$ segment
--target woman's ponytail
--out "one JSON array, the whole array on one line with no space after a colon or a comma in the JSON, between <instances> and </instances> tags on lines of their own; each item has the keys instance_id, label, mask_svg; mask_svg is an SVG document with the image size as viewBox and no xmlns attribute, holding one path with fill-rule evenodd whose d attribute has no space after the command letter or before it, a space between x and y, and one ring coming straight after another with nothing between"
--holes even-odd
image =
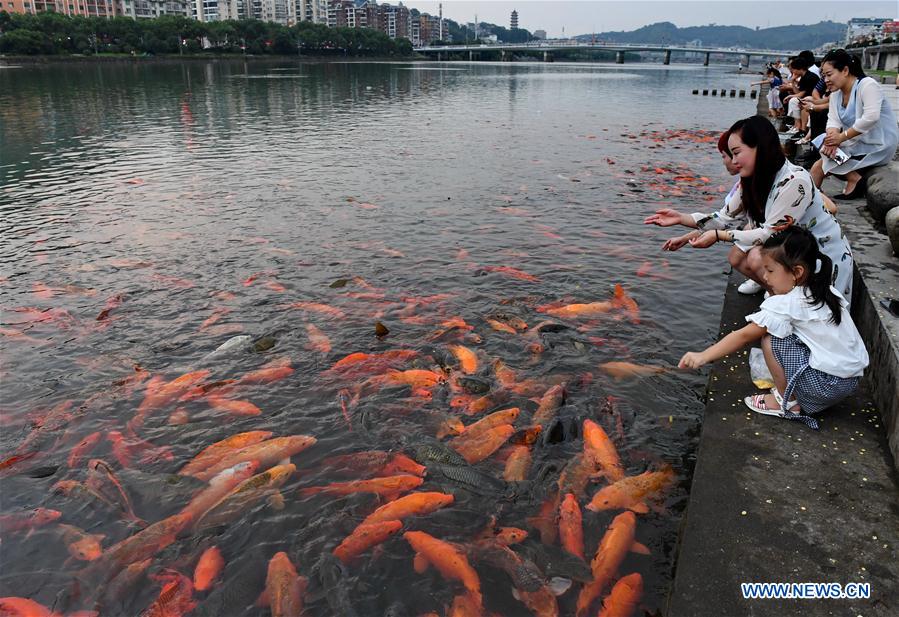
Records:
<instances>
[{"instance_id":1,"label":"woman's ponytail","mask_svg":"<svg viewBox=\"0 0 899 617\"><path fill-rule=\"evenodd\" d=\"M806 284L814 305L826 304L831 311L833 323L839 325L841 319L841 306L839 298L830 290L833 278L833 265L831 259L819 250L817 258L813 263Z\"/></svg>"}]
</instances>

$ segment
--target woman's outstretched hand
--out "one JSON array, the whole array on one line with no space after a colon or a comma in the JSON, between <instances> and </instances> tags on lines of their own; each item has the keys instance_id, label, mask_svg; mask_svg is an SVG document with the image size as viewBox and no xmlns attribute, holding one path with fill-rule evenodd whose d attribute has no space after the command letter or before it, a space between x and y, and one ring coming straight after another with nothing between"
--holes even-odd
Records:
<instances>
[{"instance_id":1,"label":"woman's outstretched hand","mask_svg":"<svg viewBox=\"0 0 899 617\"><path fill-rule=\"evenodd\" d=\"M679 369L697 369L708 363L708 361L701 352L686 352L677 365Z\"/></svg>"},{"instance_id":2,"label":"woman's outstretched hand","mask_svg":"<svg viewBox=\"0 0 899 617\"><path fill-rule=\"evenodd\" d=\"M676 251L681 248L686 244L687 244L691 236L689 234L668 239L663 245L662 248L663 251Z\"/></svg>"},{"instance_id":3,"label":"woman's outstretched hand","mask_svg":"<svg viewBox=\"0 0 899 617\"><path fill-rule=\"evenodd\" d=\"M704 231L700 236L689 239L689 244L694 248L707 248L713 245L717 242L717 236L715 230Z\"/></svg>"},{"instance_id":4,"label":"woman's outstretched hand","mask_svg":"<svg viewBox=\"0 0 899 617\"><path fill-rule=\"evenodd\" d=\"M656 211L656 213L645 218L644 224L652 224L665 227L680 224L682 220L682 214L673 209L661 209Z\"/></svg>"}]
</instances>

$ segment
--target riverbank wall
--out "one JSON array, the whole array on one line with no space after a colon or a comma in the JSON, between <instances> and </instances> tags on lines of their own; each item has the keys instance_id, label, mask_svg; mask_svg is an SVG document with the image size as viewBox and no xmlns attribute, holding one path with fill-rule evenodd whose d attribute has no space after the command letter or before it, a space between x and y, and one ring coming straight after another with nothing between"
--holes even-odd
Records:
<instances>
[{"instance_id":1,"label":"riverbank wall","mask_svg":"<svg viewBox=\"0 0 899 617\"><path fill-rule=\"evenodd\" d=\"M809 617L840 615L893 616L899 613L899 514L897 510L899 445L899 321L880 305L880 299L899 296L899 258L893 252L885 229L870 216L863 199L839 203L838 219L854 250L852 314L872 359L859 392L822 414L820 431L810 430L802 424L751 412L742 399L758 391L751 381L746 350L714 364L707 387L705 409L690 497L680 534L674 576L665 617L712 615L767 617L798 615ZM744 278L733 272L729 277L722 313L719 338L745 324L745 315L756 312L762 296L742 296L735 290ZM747 598L744 583L838 583L831 597ZM839 183L829 178L822 189L832 195L840 190ZM764 88L757 107L759 113L768 113ZM849 597L849 584L860 583L856 597Z\"/></svg>"}]
</instances>

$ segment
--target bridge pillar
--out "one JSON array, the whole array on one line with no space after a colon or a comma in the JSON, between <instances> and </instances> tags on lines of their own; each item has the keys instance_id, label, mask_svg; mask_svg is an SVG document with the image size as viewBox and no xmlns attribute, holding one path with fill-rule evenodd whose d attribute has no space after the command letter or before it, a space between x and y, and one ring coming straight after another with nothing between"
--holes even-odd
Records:
<instances>
[{"instance_id":1,"label":"bridge pillar","mask_svg":"<svg viewBox=\"0 0 899 617\"><path fill-rule=\"evenodd\" d=\"M741 56L740 62L741 66L748 68L749 66L750 58L751 57L747 54Z\"/></svg>"},{"instance_id":2,"label":"bridge pillar","mask_svg":"<svg viewBox=\"0 0 899 617\"><path fill-rule=\"evenodd\" d=\"M469 50L469 60L470 62L474 60L474 52L473 50Z\"/></svg>"},{"instance_id":3,"label":"bridge pillar","mask_svg":"<svg viewBox=\"0 0 899 617\"><path fill-rule=\"evenodd\" d=\"M623 64L624 62L624 56L625 52L623 51L617 51L616 54L616 63L619 64Z\"/></svg>"},{"instance_id":4,"label":"bridge pillar","mask_svg":"<svg viewBox=\"0 0 899 617\"><path fill-rule=\"evenodd\" d=\"M705 66L709 66L710 58L710 52L706 52L704 61L703 65Z\"/></svg>"},{"instance_id":5,"label":"bridge pillar","mask_svg":"<svg viewBox=\"0 0 899 617\"><path fill-rule=\"evenodd\" d=\"M671 56L671 50L666 50L664 58L664 65L668 65L670 64Z\"/></svg>"},{"instance_id":6,"label":"bridge pillar","mask_svg":"<svg viewBox=\"0 0 899 617\"><path fill-rule=\"evenodd\" d=\"M543 56L544 63L545 62L553 62L553 58L550 52L548 51L544 51Z\"/></svg>"},{"instance_id":7,"label":"bridge pillar","mask_svg":"<svg viewBox=\"0 0 899 617\"><path fill-rule=\"evenodd\" d=\"M437 62L440 62L441 60L441 52L437 52L436 57Z\"/></svg>"}]
</instances>

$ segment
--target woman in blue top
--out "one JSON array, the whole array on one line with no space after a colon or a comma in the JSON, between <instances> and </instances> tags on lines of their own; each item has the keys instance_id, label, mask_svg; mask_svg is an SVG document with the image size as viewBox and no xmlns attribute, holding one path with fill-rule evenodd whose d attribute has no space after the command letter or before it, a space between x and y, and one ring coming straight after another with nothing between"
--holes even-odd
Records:
<instances>
[{"instance_id":1,"label":"woman in blue top","mask_svg":"<svg viewBox=\"0 0 899 617\"><path fill-rule=\"evenodd\" d=\"M842 194L834 196L835 199L849 199L862 196L864 190L859 170L870 167L887 164L895 155L899 141L899 131L894 113L888 101L884 99L880 86L876 80L865 76L859 59L842 49L829 51L822 63L822 72L828 87L831 92L826 133L817 137L812 143L821 150L822 158L810 170L816 186L820 187L827 174L845 176L846 185ZM833 159L839 149L850 157L842 163Z\"/></svg>"}]
</instances>

